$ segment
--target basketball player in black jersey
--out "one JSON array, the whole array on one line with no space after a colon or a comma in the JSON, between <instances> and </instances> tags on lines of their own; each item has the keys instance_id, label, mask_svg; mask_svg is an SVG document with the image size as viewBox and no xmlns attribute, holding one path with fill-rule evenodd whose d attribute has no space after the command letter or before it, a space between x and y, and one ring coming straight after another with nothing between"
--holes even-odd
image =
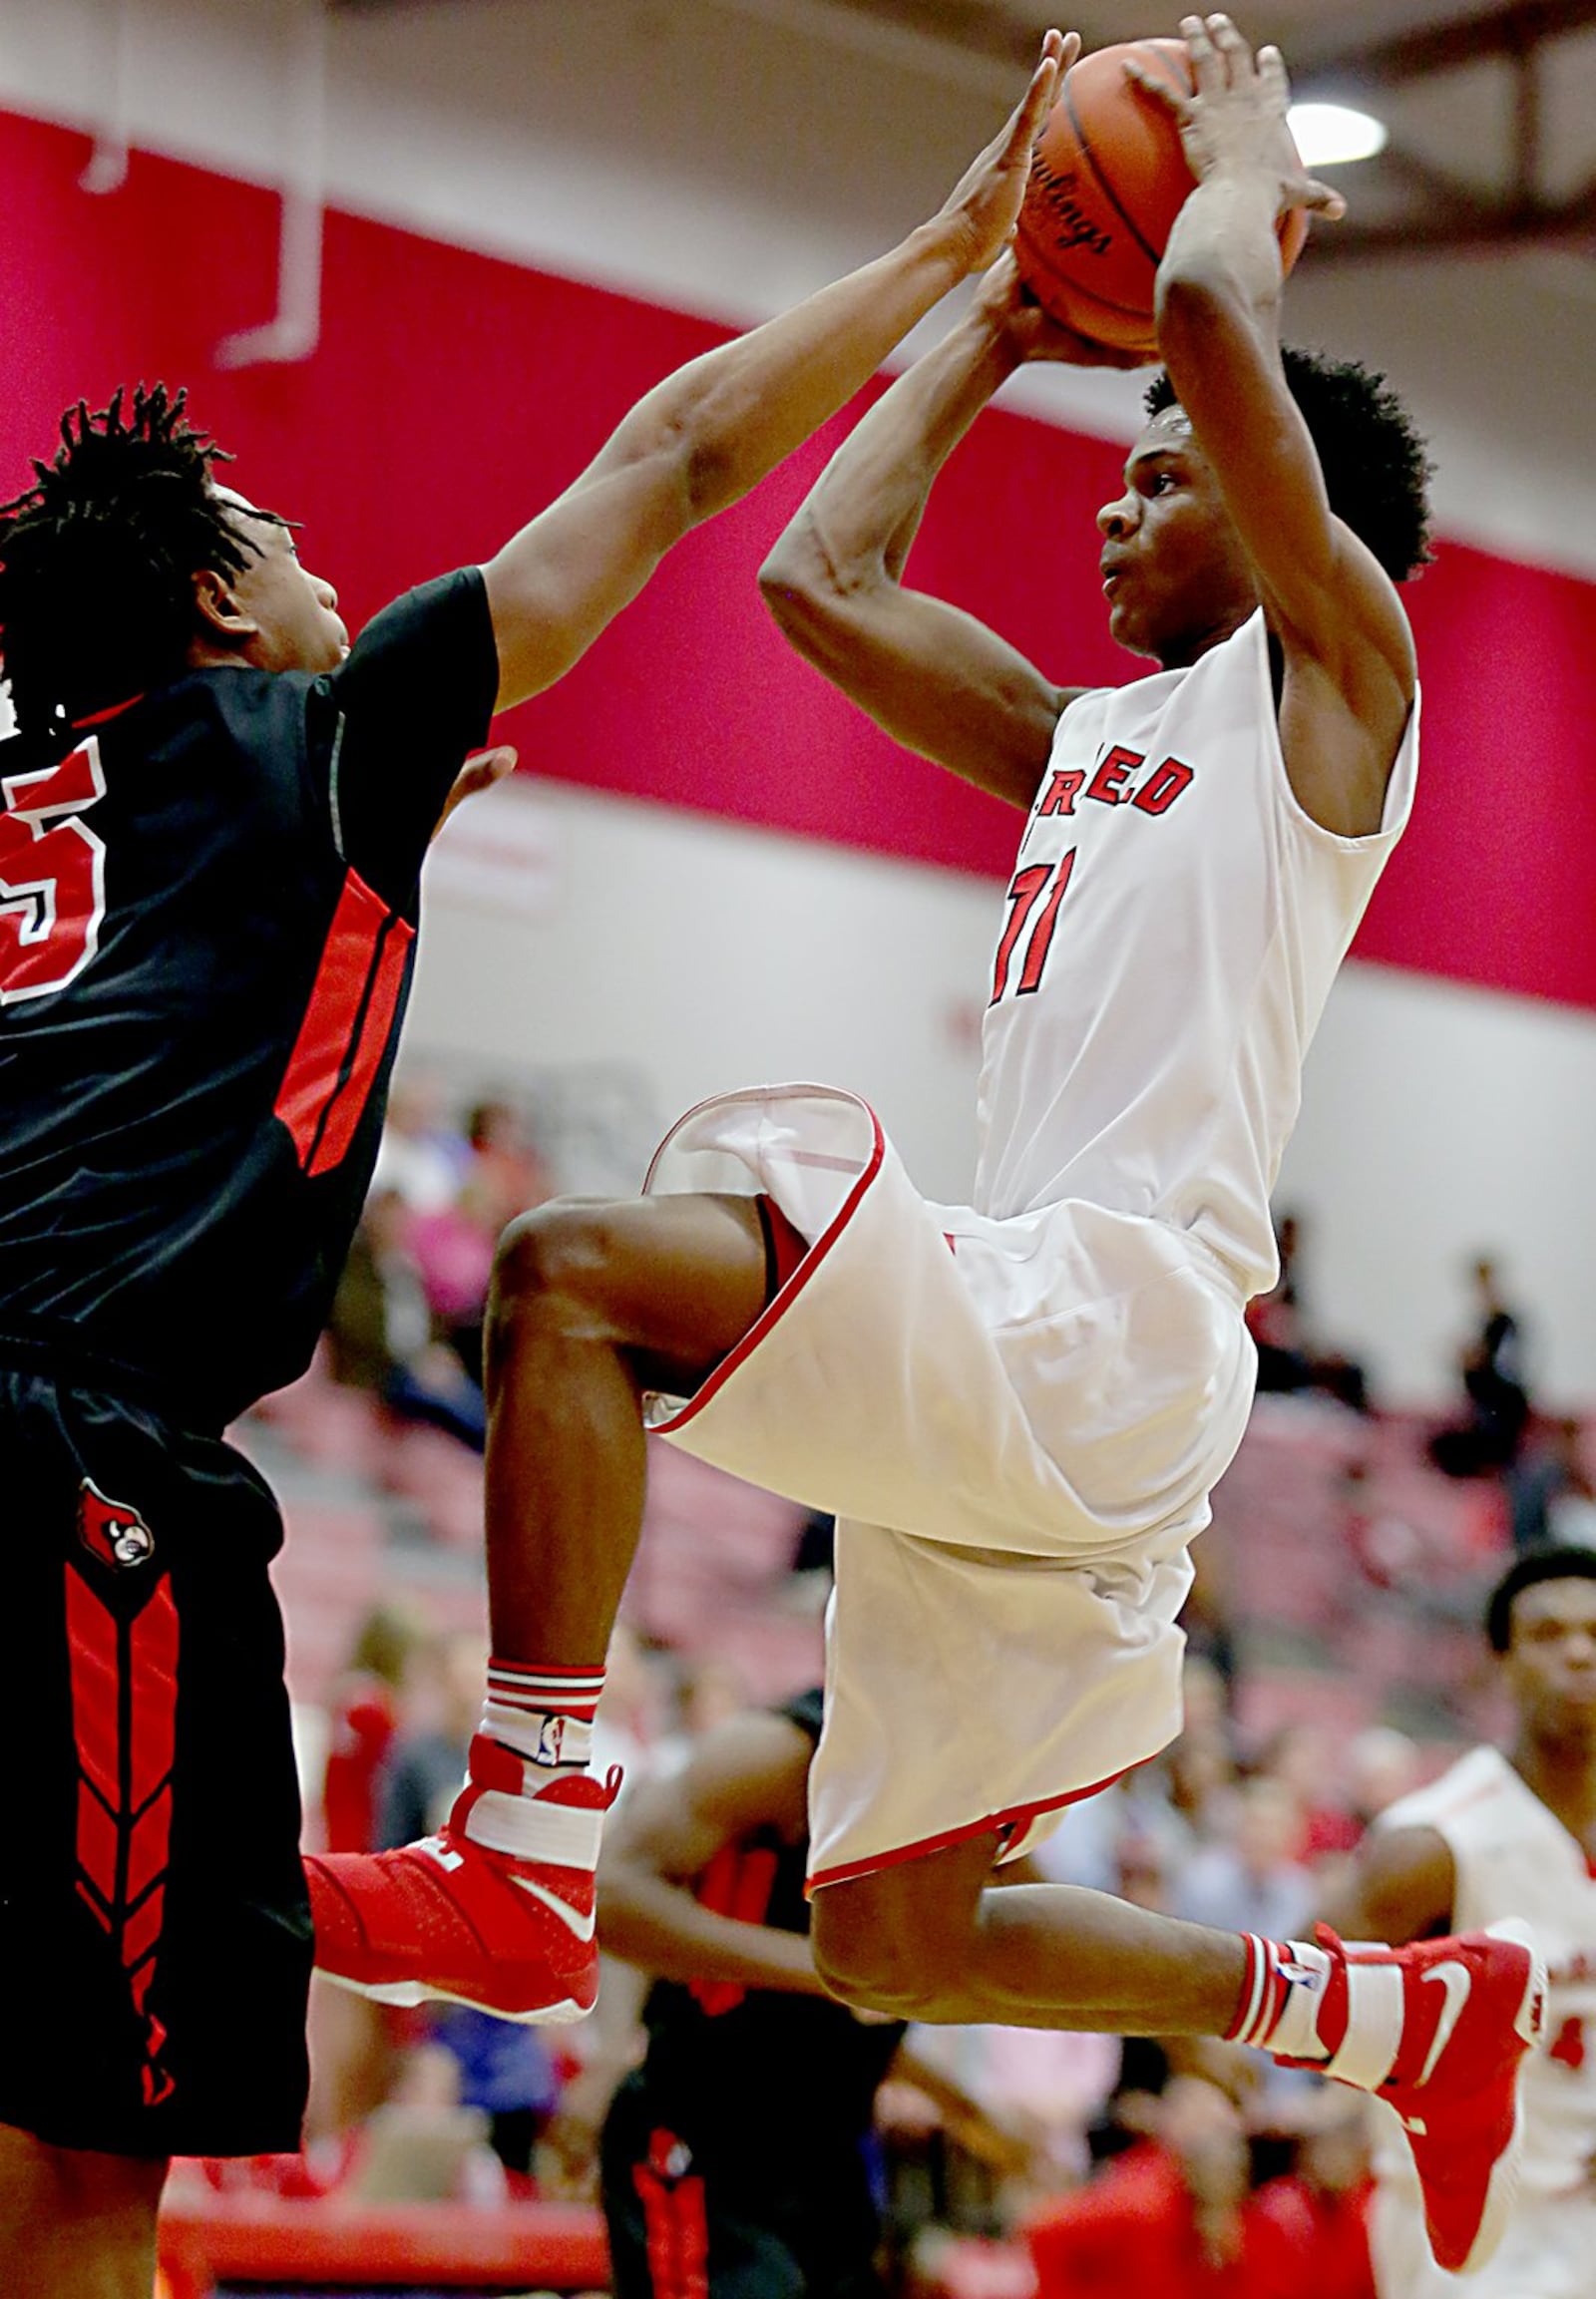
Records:
<instances>
[{"instance_id":1,"label":"basketball player in black jersey","mask_svg":"<svg viewBox=\"0 0 1596 2299\"><path fill-rule=\"evenodd\" d=\"M697 1745L681 1774L635 1787L613 1821L599 1867L599 1925L605 1947L655 1977L643 2010L647 2052L613 2097L601 2138L601 2183L616 2299L863 2299L880 2288L873 2260L880 2232L865 2152L875 2094L900 2048L901 2023L859 2020L826 1994L812 1960L805 1886L808 1770L822 1720L817 1691L776 1713L736 1717Z\"/></svg>"},{"instance_id":2,"label":"basketball player in black jersey","mask_svg":"<svg viewBox=\"0 0 1596 2299\"><path fill-rule=\"evenodd\" d=\"M449 800L495 769L465 769L494 715L562 677L686 532L741 496L843 404L951 285L995 259L1012 224L1060 53L1051 37L1024 103L935 216L885 257L665 381L636 406L580 480L486 565L443 576L386 608L350 649L331 586L300 565L290 524L216 484L214 451L160 388L65 417L59 451L0 518L0 647L19 730L0 750L0 1431L6 1480L8 1665L0 1675L0 1739L8 1758L0 1943L10 2005L0 2067L0 2249L6 2288L39 2299L148 2299L158 2199L170 2153L252 2153L296 2146L305 2085L303 2015L311 1952L278 1619L266 1572L281 1535L272 1496L220 1434L230 1416L304 1367L325 1315L370 1174L412 964L422 855Z\"/></svg>"}]
</instances>

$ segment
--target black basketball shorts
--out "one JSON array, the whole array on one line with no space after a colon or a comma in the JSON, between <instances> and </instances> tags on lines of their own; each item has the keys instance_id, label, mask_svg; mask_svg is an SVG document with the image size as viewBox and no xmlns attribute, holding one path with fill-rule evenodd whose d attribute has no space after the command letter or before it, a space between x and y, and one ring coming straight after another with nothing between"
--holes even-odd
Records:
<instances>
[{"instance_id":1,"label":"black basketball shorts","mask_svg":"<svg viewBox=\"0 0 1596 2299\"><path fill-rule=\"evenodd\" d=\"M282 1539L277 1506L255 1470L217 1437L184 1432L157 1409L37 1370L8 1369L0 1343L0 1760L5 1793L0 1852L0 2120L55 2144L133 2155L261 2153L297 2147L307 2080L305 2016L313 1937L298 1851L299 1803L284 1683L282 1627L267 1568Z\"/></svg>"},{"instance_id":2,"label":"black basketball shorts","mask_svg":"<svg viewBox=\"0 0 1596 2299\"><path fill-rule=\"evenodd\" d=\"M861 2161L844 2153L794 2161L777 2142L759 2147L759 2102L755 2095L728 2103L726 2113L740 2122L735 2149L680 2136L681 2121L649 2086L646 2073L634 2073L621 2084L606 2118L600 2145L600 2185L615 2299L880 2299L884 2288L873 2260L879 2231Z\"/></svg>"}]
</instances>

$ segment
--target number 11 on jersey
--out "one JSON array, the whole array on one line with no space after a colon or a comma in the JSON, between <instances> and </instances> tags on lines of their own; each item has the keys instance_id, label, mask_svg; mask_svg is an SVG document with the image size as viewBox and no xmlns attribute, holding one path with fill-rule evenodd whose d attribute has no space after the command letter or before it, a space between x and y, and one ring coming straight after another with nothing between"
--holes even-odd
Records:
<instances>
[{"instance_id":1,"label":"number 11 on jersey","mask_svg":"<svg viewBox=\"0 0 1596 2299\"><path fill-rule=\"evenodd\" d=\"M1016 996L1037 990L1047 959L1058 910L1071 878L1077 851L1071 848L1056 864L1035 864L1018 872L1006 893L1010 912L997 951L991 1005L998 1002L1007 991L1013 956L1029 924L1030 931L1014 989Z\"/></svg>"}]
</instances>

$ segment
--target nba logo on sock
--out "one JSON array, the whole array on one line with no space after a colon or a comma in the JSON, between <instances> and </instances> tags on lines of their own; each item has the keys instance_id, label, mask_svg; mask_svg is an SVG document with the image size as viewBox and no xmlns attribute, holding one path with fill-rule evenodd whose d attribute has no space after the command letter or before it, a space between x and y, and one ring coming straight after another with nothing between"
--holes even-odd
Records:
<instances>
[{"instance_id":1,"label":"nba logo on sock","mask_svg":"<svg viewBox=\"0 0 1596 2299\"><path fill-rule=\"evenodd\" d=\"M551 1716L544 1719L541 1724L538 1747L534 1761L542 1766L556 1766L561 1762L567 1720L562 1716Z\"/></svg>"},{"instance_id":2,"label":"nba logo on sock","mask_svg":"<svg viewBox=\"0 0 1596 2299\"><path fill-rule=\"evenodd\" d=\"M136 1567L150 1560L154 1553L154 1537L137 1510L106 1498L87 1478L80 1486L79 1511L79 1534L86 1548L103 1562L121 1568Z\"/></svg>"}]
</instances>

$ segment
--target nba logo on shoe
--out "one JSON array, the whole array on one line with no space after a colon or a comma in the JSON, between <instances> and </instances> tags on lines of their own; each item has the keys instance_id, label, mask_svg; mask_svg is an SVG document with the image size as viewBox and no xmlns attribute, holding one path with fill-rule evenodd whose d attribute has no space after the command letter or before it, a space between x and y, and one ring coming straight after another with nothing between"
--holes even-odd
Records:
<instances>
[{"instance_id":1,"label":"nba logo on shoe","mask_svg":"<svg viewBox=\"0 0 1596 2299\"><path fill-rule=\"evenodd\" d=\"M79 1512L79 1534L86 1548L103 1562L124 1569L140 1566L154 1557L154 1536L136 1509L108 1499L88 1479L84 1479L80 1485Z\"/></svg>"},{"instance_id":2,"label":"nba logo on shoe","mask_svg":"<svg viewBox=\"0 0 1596 2299\"><path fill-rule=\"evenodd\" d=\"M533 1760L541 1766L557 1766L561 1761L567 1720L562 1716L545 1717L541 1724L538 1748Z\"/></svg>"}]
</instances>

